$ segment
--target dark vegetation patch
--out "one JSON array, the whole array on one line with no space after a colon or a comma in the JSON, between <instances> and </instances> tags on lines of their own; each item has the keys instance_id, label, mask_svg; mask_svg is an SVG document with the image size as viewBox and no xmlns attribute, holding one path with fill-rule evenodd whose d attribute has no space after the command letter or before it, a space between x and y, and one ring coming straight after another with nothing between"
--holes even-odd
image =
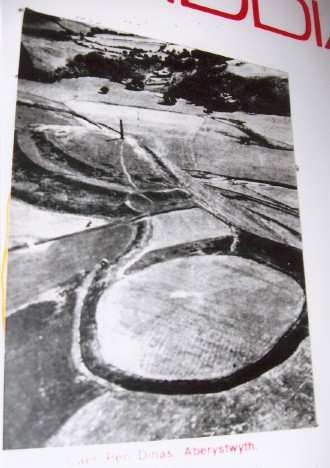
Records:
<instances>
[{"instance_id":1,"label":"dark vegetation patch","mask_svg":"<svg viewBox=\"0 0 330 468\"><path fill-rule=\"evenodd\" d=\"M217 111L235 111L239 110L247 112L258 113L282 115L290 115L289 93L287 80L277 77L241 77L213 67L209 68L198 68L194 73L187 75L179 82L170 86L164 95L164 99L168 101L179 98L183 98L196 105L204 106L208 112Z\"/></svg>"},{"instance_id":2,"label":"dark vegetation patch","mask_svg":"<svg viewBox=\"0 0 330 468\"><path fill-rule=\"evenodd\" d=\"M53 81L64 78L76 78L84 76L90 76L103 78L107 78L116 82L121 82L125 79L131 77L132 70L128 63L123 59L116 59L108 58L97 52L91 52L84 55L80 54L76 55L73 60L69 60L66 66L56 69L53 74Z\"/></svg>"},{"instance_id":3,"label":"dark vegetation patch","mask_svg":"<svg viewBox=\"0 0 330 468\"><path fill-rule=\"evenodd\" d=\"M129 36L134 37L134 34L126 33L113 30L105 28L95 27L91 27L89 32L85 36L92 37L99 34L109 34L119 36Z\"/></svg>"}]
</instances>

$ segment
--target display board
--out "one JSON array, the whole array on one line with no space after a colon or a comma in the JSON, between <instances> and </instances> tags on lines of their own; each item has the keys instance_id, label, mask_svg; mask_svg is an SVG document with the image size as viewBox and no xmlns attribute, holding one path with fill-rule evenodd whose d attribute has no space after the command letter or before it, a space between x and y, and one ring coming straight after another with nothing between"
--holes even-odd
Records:
<instances>
[{"instance_id":1,"label":"display board","mask_svg":"<svg viewBox=\"0 0 330 468\"><path fill-rule=\"evenodd\" d=\"M167 1L115 2L110 0L64 4L38 1L2 3L1 87L4 110L1 116L1 196L3 403L3 444L1 454L5 467L55 466L169 466L326 467L329 406L327 285L328 261L328 137L326 111L330 99L326 84L329 68L330 7L323 1Z\"/></svg>"}]
</instances>

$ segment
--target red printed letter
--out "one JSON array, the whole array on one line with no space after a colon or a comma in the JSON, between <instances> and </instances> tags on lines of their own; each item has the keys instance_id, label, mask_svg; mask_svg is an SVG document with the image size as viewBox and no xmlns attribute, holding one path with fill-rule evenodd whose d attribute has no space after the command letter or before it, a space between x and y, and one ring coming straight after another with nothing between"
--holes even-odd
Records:
<instances>
[{"instance_id":1,"label":"red printed letter","mask_svg":"<svg viewBox=\"0 0 330 468\"><path fill-rule=\"evenodd\" d=\"M309 39L311 34L311 19L308 7L305 2L305 0L297 0L303 8L305 19L305 32L301 35L289 32L278 28L263 24L260 19L259 4L259 0L252 0L253 6L254 22L256 27L282 35L299 40L305 41Z\"/></svg>"},{"instance_id":2,"label":"red printed letter","mask_svg":"<svg viewBox=\"0 0 330 468\"><path fill-rule=\"evenodd\" d=\"M314 22L315 26L315 30L317 45L320 47L322 47L322 38L320 21L319 14L318 5L317 1L313 0L312 4L313 8Z\"/></svg>"},{"instance_id":3,"label":"red printed letter","mask_svg":"<svg viewBox=\"0 0 330 468\"><path fill-rule=\"evenodd\" d=\"M181 0L182 7L183 6L187 7L208 13L212 14L229 19L238 21L242 20L246 17L248 10L248 0L241 0L241 8L239 12L235 14L228 13L212 8L197 4L189 0ZM167 0L171 2L173 1L171 0Z\"/></svg>"}]
</instances>

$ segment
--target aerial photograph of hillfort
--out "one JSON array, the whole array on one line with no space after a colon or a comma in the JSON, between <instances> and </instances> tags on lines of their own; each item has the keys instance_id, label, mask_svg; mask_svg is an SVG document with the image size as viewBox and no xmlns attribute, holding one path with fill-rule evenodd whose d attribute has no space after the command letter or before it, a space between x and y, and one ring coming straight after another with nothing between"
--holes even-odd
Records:
<instances>
[{"instance_id":1,"label":"aerial photograph of hillfort","mask_svg":"<svg viewBox=\"0 0 330 468\"><path fill-rule=\"evenodd\" d=\"M21 38L9 223L4 392L4 449L57 447L192 438L311 427L316 425L302 248L288 78L287 73L189 47L25 10Z\"/></svg>"}]
</instances>

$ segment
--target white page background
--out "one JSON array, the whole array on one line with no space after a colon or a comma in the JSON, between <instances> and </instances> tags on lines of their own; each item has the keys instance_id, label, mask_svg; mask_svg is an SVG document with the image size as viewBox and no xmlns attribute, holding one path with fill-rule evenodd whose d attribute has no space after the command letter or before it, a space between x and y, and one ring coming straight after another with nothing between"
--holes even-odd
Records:
<instances>
[{"instance_id":1,"label":"white page background","mask_svg":"<svg viewBox=\"0 0 330 468\"><path fill-rule=\"evenodd\" d=\"M299 168L297 175L303 242L316 403L317 428L226 436L190 440L188 445L203 447L249 442L257 445L257 451L236 455L185 457L184 451L189 441L170 441L70 448L2 451L3 468L62 468L72 466L136 466L193 467L197 466L267 468L328 468L330 464L328 446L330 435L330 309L329 304L330 252L329 243L330 221L330 130L329 119L330 97L329 79L330 75L330 50L317 47L314 32L307 42L294 40L254 27L251 0L247 17L242 21L233 21L183 7L178 0L173 5L164 0L24 0L2 0L1 51L1 132L0 136L1 188L1 259L4 251L6 216L6 206L10 191L10 179L14 126L18 61L23 13L17 10L27 7L43 13L93 23L99 23L111 28L165 40L217 53L289 72L292 121L296 162ZM300 4L293 0L260 0L260 8L264 21L302 34L304 25ZM172 450L174 457L168 460L152 461L139 461L136 454L140 450ZM318 0L324 43L328 40L330 33L330 1ZM218 0L202 0L204 5L226 9L231 2ZM107 452L119 454L129 453L130 461L107 459ZM235 2L231 11L237 11L241 2ZM306 0L311 12L311 0ZM1 342L3 352L3 332Z\"/></svg>"}]
</instances>

